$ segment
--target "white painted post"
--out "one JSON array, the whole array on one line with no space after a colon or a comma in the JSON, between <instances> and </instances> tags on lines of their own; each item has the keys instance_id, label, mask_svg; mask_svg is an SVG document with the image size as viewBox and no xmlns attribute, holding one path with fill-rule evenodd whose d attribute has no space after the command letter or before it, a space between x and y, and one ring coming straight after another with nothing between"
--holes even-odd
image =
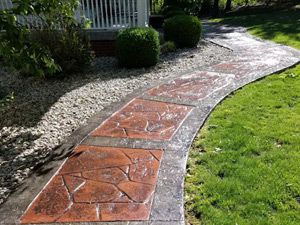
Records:
<instances>
[{"instance_id":1,"label":"white painted post","mask_svg":"<svg viewBox=\"0 0 300 225\"><path fill-rule=\"evenodd\" d=\"M131 27L132 27L131 11L131 7L130 0L127 0L127 15L126 13L128 20L128 26Z\"/></svg>"},{"instance_id":2,"label":"white painted post","mask_svg":"<svg viewBox=\"0 0 300 225\"><path fill-rule=\"evenodd\" d=\"M95 5L93 0L91 2L91 13L92 17L91 21L92 21L91 27L94 28L96 28L96 20Z\"/></svg>"},{"instance_id":3,"label":"white painted post","mask_svg":"<svg viewBox=\"0 0 300 225\"><path fill-rule=\"evenodd\" d=\"M97 16L96 14L97 20L97 29L99 29L101 27L100 22L101 21L99 11L99 3L98 2L100 1L96 0L96 10Z\"/></svg>"},{"instance_id":4,"label":"white painted post","mask_svg":"<svg viewBox=\"0 0 300 225\"><path fill-rule=\"evenodd\" d=\"M13 5L12 1L10 0L0 0L0 10L3 10L11 8Z\"/></svg>"},{"instance_id":5,"label":"white painted post","mask_svg":"<svg viewBox=\"0 0 300 225\"><path fill-rule=\"evenodd\" d=\"M147 8L146 0L137 0L137 16L138 14L137 19L138 27L145 27L146 25L146 6Z\"/></svg>"},{"instance_id":6,"label":"white painted post","mask_svg":"<svg viewBox=\"0 0 300 225\"><path fill-rule=\"evenodd\" d=\"M146 0L147 7L146 12L146 26L149 26L149 20L151 12L150 0Z\"/></svg>"},{"instance_id":7,"label":"white painted post","mask_svg":"<svg viewBox=\"0 0 300 225\"><path fill-rule=\"evenodd\" d=\"M135 16L136 10L136 3L135 5L136 1L137 0L133 0L131 1L132 5L132 12L133 24L132 22L133 27L136 27L136 20Z\"/></svg>"}]
</instances>

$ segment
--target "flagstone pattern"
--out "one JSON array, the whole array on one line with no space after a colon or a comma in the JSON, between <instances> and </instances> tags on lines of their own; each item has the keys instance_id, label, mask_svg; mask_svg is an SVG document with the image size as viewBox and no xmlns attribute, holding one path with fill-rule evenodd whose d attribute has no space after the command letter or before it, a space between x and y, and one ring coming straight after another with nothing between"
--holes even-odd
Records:
<instances>
[{"instance_id":1,"label":"flagstone pattern","mask_svg":"<svg viewBox=\"0 0 300 225\"><path fill-rule=\"evenodd\" d=\"M57 174L53 177L51 181L42 191L21 219L21 223L40 223L63 222L104 221L123 220L149 220L150 208L153 198L158 171L163 152L160 150L150 150L118 148L86 146L79 146L74 150L73 154L64 164Z\"/></svg>"},{"instance_id":2,"label":"flagstone pattern","mask_svg":"<svg viewBox=\"0 0 300 225\"><path fill-rule=\"evenodd\" d=\"M148 94L152 96L156 96L170 98L175 98L195 101L198 100L198 101L204 98L223 87L228 85L231 80L233 79L233 75L228 74L225 76L221 76L221 73L217 73L204 71L197 72L182 76L178 78L166 83L152 89L148 91Z\"/></svg>"},{"instance_id":3,"label":"flagstone pattern","mask_svg":"<svg viewBox=\"0 0 300 225\"><path fill-rule=\"evenodd\" d=\"M233 91L253 81L270 74L294 65L300 61L300 52L288 47L254 38L246 33L244 29L224 26L216 27L205 25L206 33L206 39L212 42L232 49L235 55L229 62L221 62L204 69L200 68L185 74L180 74L168 80L137 93L132 97L126 99L120 109L111 111L108 117L94 117L92 122L98 121L96 130L94 126L85 134L85 138L75 149L72 154L29 206L21 218L21 223L84 222L103 222L124 221L119 224L134 225L184 225L183 195L184 177L189 148L195 136L213 108L225 97ZM93 144L86 144L86 140L92 141Z\"/></svg>"},{"instance_id":4,"label":"flagstone pattern","mask_svg":"<svg viewBox=\"0 0 300 225\"><path fill-rule=\"evenodd\" d=\"M192 107L161 102L139 99L135 99L106 121L97 129L92 134L92 136L103 136L125 138L156 139L154 140L169 140L180 125L189 112L191 111Z\"/></svg>"}]
</instances>

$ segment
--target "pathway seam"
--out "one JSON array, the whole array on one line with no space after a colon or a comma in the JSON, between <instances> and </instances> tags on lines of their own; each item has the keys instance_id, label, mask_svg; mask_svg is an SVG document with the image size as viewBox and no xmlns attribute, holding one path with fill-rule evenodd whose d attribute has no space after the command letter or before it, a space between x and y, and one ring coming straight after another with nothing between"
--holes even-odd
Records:
<instances>
[{"instance_id":1,"label":"pathway seam","mask_svg":"<svg viewBox=\"0 0 300 225\"><path fill-rule=\"evenodd\" d=\"M246 33L244 29L225 26L210 26L206 39L219 45L229 47L237 54L230 61L221 63L204 68L200 68L173 77L160 83L146 87L128 96L123 102L115 104L92 117L87 125L79 129L56 151L60 152L56 158L64 158L76 146L80 149L82 145L87 147L83 150L75 150L76 156L70 156L62 168L70 168L70 172L78 170L78 166L82 166L82 171L87 171L96 168L98 176L105 180L107 175L116 174L122 181L122 187L126 187L123 182L133 185L130 179L137 179L147 183L152 182L155 192L153 197L150 190L140 195L127 189L134 199L143 200L153 199L145 209L137 208L143 215L134 214L121 216L117 213L124 213L123 209L119 212L111 211L111 208L106 208L105 214L101 215L114 222L96 222L97 218L77 221L81 224L156 225L184 225L184 199L183 194L185 170L189 149L196 135L215 106L232 92L258 79L296 65L300 60L300 52L292 48L255 38ZM42 187L35 184L33 188L20 192L14 193L6 203L0 209L1 224L19 224L19 219L35 195ZM122 172L118 170L107 172L108 167L98 168L102 163L111 162L110 166L139 168L145 165L152 166L157 159L150 151L162 151L163 156L159 164L154 167L157 172L150 175L146 172L142 177L138 168L135 172ZM79 188L82 194L75 193L78 199L83 200L96 197L90 195L97 186L90 182L89 189ZM56 170L54 168L50 174L46 169L46 175L32 177L30 181L45 184ZM75 187L87 177L81 175L72 175ZM132 156L131 161L123 157L120 151L128 151ZM139 218L145 221L119 221L125 220L126 216L132 216L132 219ZM123 199L122 207L129 207L131 200ZM79 157L90 162L85 164L76 164ZM104 155L111 155L109 161L97 159ZM58 168L59 161L49 163L49 167ZM40 214L35 209L33 218L41 218ZM136 186L136 190L145 191L141 186ZM114 194L118 193L113 187L109 186ZM41 220L44 224L52 220L50 219ZM70 222L76 217L70 213ZM114 160L115 155L123 162ZM63 169L55 174L63 174ZM103 204L104 209L107 203ZM64 196L60 198L64 201Z\"/></svg>"}]
</instances>

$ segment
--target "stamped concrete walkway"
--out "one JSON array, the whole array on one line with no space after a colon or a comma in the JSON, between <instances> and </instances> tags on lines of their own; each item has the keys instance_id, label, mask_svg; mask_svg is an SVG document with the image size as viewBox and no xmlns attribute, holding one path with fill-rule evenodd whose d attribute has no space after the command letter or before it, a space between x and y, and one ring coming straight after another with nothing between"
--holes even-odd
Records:
<instances>
[{"instance_id":1,"label":"stamped concrete walkway","mask_svg":"<svg viewBox=\"0 0 300 225\"><path fill-rule=\"evenodd\" d=\"M176 75L171 79L134 93L121 103L114 105L91 118L88 125L80 129L61 147L56 152L67 152L72 149L72 153L57 170L58 163L50 162L52 171L57 171L51 179L52 173L45 167L40 176L33 176L28 182L26 188L12 195L0 210L1 224L80 222L84 224L103 224L136 225L184 225L183 190L186 163L190 146L196 134L213 108L225 97L233 91L257 79L292 66L300 61L300 52L288 47L257 39L247 34L243 28L215 27L205 25L206 33L206 39L233 50L236 56L229 61L181 74ZM49 180L46 186L41 187Z\"/></svg>"}]
</instances>

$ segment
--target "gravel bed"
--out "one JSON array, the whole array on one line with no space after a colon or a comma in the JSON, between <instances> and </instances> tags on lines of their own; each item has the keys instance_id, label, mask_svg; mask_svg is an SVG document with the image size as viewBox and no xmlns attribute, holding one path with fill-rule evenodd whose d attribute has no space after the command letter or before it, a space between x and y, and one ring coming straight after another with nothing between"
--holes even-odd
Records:
<instances>
[{"instance_id":1,"label":"gravel bed","mask_svg":"<svg viewBox=\"0 0 300 225\"><path fill-rule=\"evenodd\" d=\"M0 85L1 93L13 93L14 99L3 106L0 100L0 204L4 202L11 192L16 189L38 164L42 163L51 153L53 149L75 130L86 122L88 118L111 103L119 100L136 89L159 79L165 78L179 72L229 59L232 55L231 51L203 40L196 49L185 49L164 55L157 66L147 69L133 69L129 70L118 68L115 58L105 57L96 59L92 66L82 74L78 74L59 80L45 80L18 76L6 71L2 66L0 70Z\"/></svg>"}]
</instances>

